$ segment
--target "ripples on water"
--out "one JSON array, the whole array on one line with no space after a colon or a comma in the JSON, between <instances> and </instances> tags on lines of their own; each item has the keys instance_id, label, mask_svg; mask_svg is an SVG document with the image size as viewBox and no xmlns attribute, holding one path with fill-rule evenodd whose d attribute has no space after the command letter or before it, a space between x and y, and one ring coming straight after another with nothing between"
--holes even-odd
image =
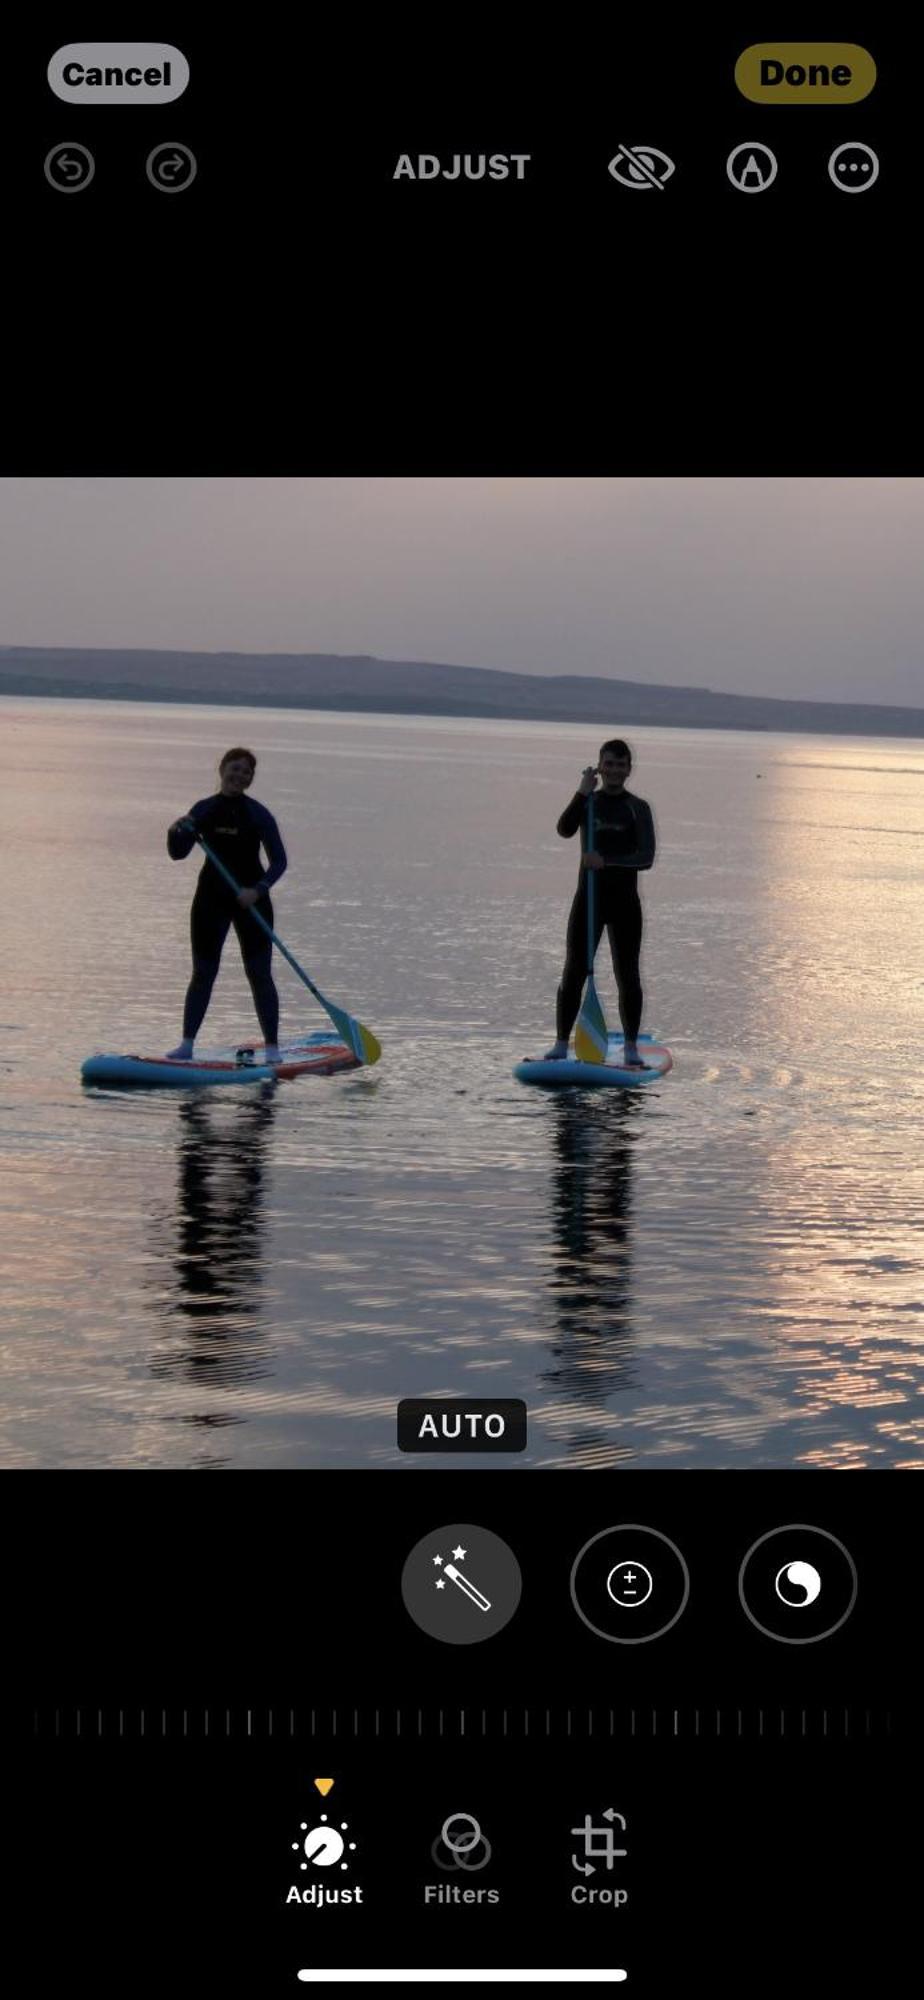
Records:
<instances>
[{"instance_id":1,"label":"ripples on water","mask_svg":"<svg viewBox=\"0 0 924 2000\"><path fill-rule=\"evenodd\" d=\"M637 731L637 785L657 809L660 861L645 882L647 1020L674 1048L674 1074L641 1092L540 1094L512 1082L511 1063L548 1040L576 852L554 838L554 820L589 752L586 732L541 727L8 702L11 776L3 808L9 869L30 874L44 921L36 938L14 940L0 1026L0 1119L5 1137L2 1462L29 1465L360 1466L440 1470L396 1453L393 1409L400 1395L522 1395L530 1407L530 1451L513 1466L880 1466L921 1464L924 1177L919 1064L924 986L918 842L924 829L924 745ZM293 862L276 898L278 927L323 985L377 1028L386 1052L377 1070L290 1085L183 1094L81 1091L78 1063L93 1045L168 1047L177 1033L193 869L171 868L162 851L165 820L208 788L210 758L228 732L258 738L265 797L281 819ZM250 999L230 942L205 1040L250 1033ZM280 965L286 1029L319 1024ZM616 1018L605 952L602 997Z\"/></svg>"}]
</instances>

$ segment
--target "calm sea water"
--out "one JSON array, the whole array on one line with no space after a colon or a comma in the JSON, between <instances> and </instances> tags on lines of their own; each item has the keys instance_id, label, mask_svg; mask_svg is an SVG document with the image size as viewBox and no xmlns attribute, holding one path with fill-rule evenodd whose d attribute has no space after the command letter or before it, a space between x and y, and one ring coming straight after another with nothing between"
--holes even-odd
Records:
<instances>
[{"instance_id":1,"label":"calm sea water","mask_svg":"<svg viewBox=\"0 0 924 2000\"><path fill-rule=\"evenodd\" d=\"M3 1145L0 1462L8 1466L453 1468L483 1463L572 1467L908 1467L924 1464L924 1078L924 743L638 729L633 787L654 805L659 861L644 879L646 1024L673 1047L675 1072L641 1092L542 1094L513 1082L511 1064L548 1046L577 854L554 824L604 731L567 726L97 703L5 700L0 1118ZM242 740L261 758L254 793L278 815L291 863L276 893L277 928L320 985L375 1029L385 1048L377 1069L265 1089L141 1094L84 1090L78 1068L92 1048L166 1050L179 1034L195 862L169 863L165 824L212 788L216 753ZM517 1460L407 1460L396 1451L394 1408L401 1395L518 1395L530 1406L530 1450ZM254 1037L250 999L232 936L200 1046ZM286 965L277 960L285 1032L326 1023ZM603 947L600 993L615 1022L614 982Z\"/></svg>"}]
</instances>

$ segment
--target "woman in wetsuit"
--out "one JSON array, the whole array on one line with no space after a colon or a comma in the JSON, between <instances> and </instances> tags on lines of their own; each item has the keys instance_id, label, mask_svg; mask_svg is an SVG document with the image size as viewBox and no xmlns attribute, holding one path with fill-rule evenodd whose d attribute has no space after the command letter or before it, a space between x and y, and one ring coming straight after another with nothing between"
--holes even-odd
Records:
<instances>
[{"instance_id":1,"label":"woman in wetsuit","mask_svg":"<svg viewBox=\"0 0 924 2000\"><path fill-rule=\"evenodd\" d=\"M279 1000L271 972L272 941L249 914L254 905L271 928L274 919L269 891L286 869L287 858L275 818L264 806L243 796L253 782L257 760L250 750L237 747L226 752L219 765L220 792L193 805L189 813L169 826L167 837L168 853L174 861L186 858L200 833L240 886L236 897L207 857L200 873L191 910L192 975L185 999L182 1041L169 1055L172 1060L191 1060L196 1036L207 1011L228 928L234 924L265 1044L265 1060L279 1062L278 1038ZM265 870L261 864L261 846L269 861Z\"/></svg>"},{"instance_id":2,"label":"woman in wetsuit","mask_svg":"<svg viewBox=\"0 0 924 2000\"><path fill-rule=\"evenodd\" d=\"M566 959L557 996L556 1041L545 1060L565 1060L587 975L587 871L594 870L595 953L605 927L608 932L624 1038L624 1061L627 1067L643 1067L637 1048L643 997L639 974L642 910L637 888L637 871L650 868L655 857L655 832L650 806L625 788L632 764L631 750L622 739L614 739L601 746L598 766L585 768L579 788L558 821L557 832L564 838L572 838L586 821L588 796L594 794L594 849L582 855L581 874L568 921Z\"/></svg>"}]
</instances>

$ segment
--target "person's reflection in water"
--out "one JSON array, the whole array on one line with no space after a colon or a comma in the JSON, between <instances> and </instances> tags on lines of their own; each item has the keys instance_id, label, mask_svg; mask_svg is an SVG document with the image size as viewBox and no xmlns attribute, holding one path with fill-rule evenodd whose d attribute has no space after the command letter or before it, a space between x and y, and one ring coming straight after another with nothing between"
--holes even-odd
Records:
<instances>
[{"instance_id":1,"label":"person's reflection in water","mask_svg":"<svg viewBox=\"0 0 924 2000\"><path fill-rule=\"evenodd\" d=\"M631 1221L632 1148L642 1107L630 1092L604 1090L597 1093L562 1093L551 1107L555 1162L551 1175L553 1241L550 1287L558 1333L552 1349L554 1364L540 1377L569 1415L563 1432L555 1424L554 1435L564 1437L568 1454L586 1464L615 1463L631 1455L619 1443L618 1429L587 1421L594 1413L607 1411L612 1397L635 1385L632 1313ZM570 1420L576 1404L582 1407L577 1425Z\"/></svg>"},{"instance_id":2,"label":"person's reflection in water","mask_svg":"<svg viewBox=\"0 0 924 2000\"><path fill-rule=\"evenodd\" d=\"M204 1386L225 1388L268 1375L272 1370L261 1327L264 1241L263 1189L268 1142L276 1109L276 1091L270 1086L241 1086L232 1103L197 1094L186 1098L178 1105L179 1141L175 1237L168 1250L174 1267L157 1307L181 1322L184 1338L177 1347L170 1332L163 1350L152 1363L152 1372L161 1378L179 1374ZM215 1411L207 1415L190 1414L189 1421L199 1424L238 1420Z\"/></svg>"}]
</instances>

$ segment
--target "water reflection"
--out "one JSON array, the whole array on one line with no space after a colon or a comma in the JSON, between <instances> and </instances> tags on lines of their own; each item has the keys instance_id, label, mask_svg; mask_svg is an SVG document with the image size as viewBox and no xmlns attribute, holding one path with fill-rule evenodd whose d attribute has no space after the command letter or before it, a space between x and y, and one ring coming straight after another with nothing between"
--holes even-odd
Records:
<instances>
[{"instance_id":1,"label":"water reflection","mask_svg":"<svg viewBox=\"0 0 924 2000\"><path fill-rule=\"evenodd\" d=\"M265 1214L264 1185L268 1146L277 1109L274 1089L243 1090L232 1105L198 1094L183 1098L178 1107L178 1145L175 1213L161 1220L160 1264L169 1271L166 1287L159 1287L157 1311L178 1323L183 1337L177 1346L171 1327L168 1348L151 1362L152 1374L161 1378L182 1375L201 1385L226 1387L270 1375L272 1369L263 1322ZM218 1412L189 1419L204 1424L222 1420Z\"/></svg>"},{"instance_id":2,"label":"water reflection","mask_svg":"<svg viewBox=\"0 0 924 2000\"><path fill-rule=\"evenodd\" d=\"M586 1412L603 1412L611 1396L636 1385L632 1266L632 1147L639 1107L629 1094L615 1091L589 1101L586 1096L562 1094L551 1107L553 1161L550 1179L552 1248L549 1290L556 1326L552 1365L540 1378L567 1404L581 1406L580 1434L568 1437L568 1451L585 1459L596 1443L584 1420ZM607 1425L597 1441L613 1452L613 1442Z\"/></svg>"}]
</instances>

